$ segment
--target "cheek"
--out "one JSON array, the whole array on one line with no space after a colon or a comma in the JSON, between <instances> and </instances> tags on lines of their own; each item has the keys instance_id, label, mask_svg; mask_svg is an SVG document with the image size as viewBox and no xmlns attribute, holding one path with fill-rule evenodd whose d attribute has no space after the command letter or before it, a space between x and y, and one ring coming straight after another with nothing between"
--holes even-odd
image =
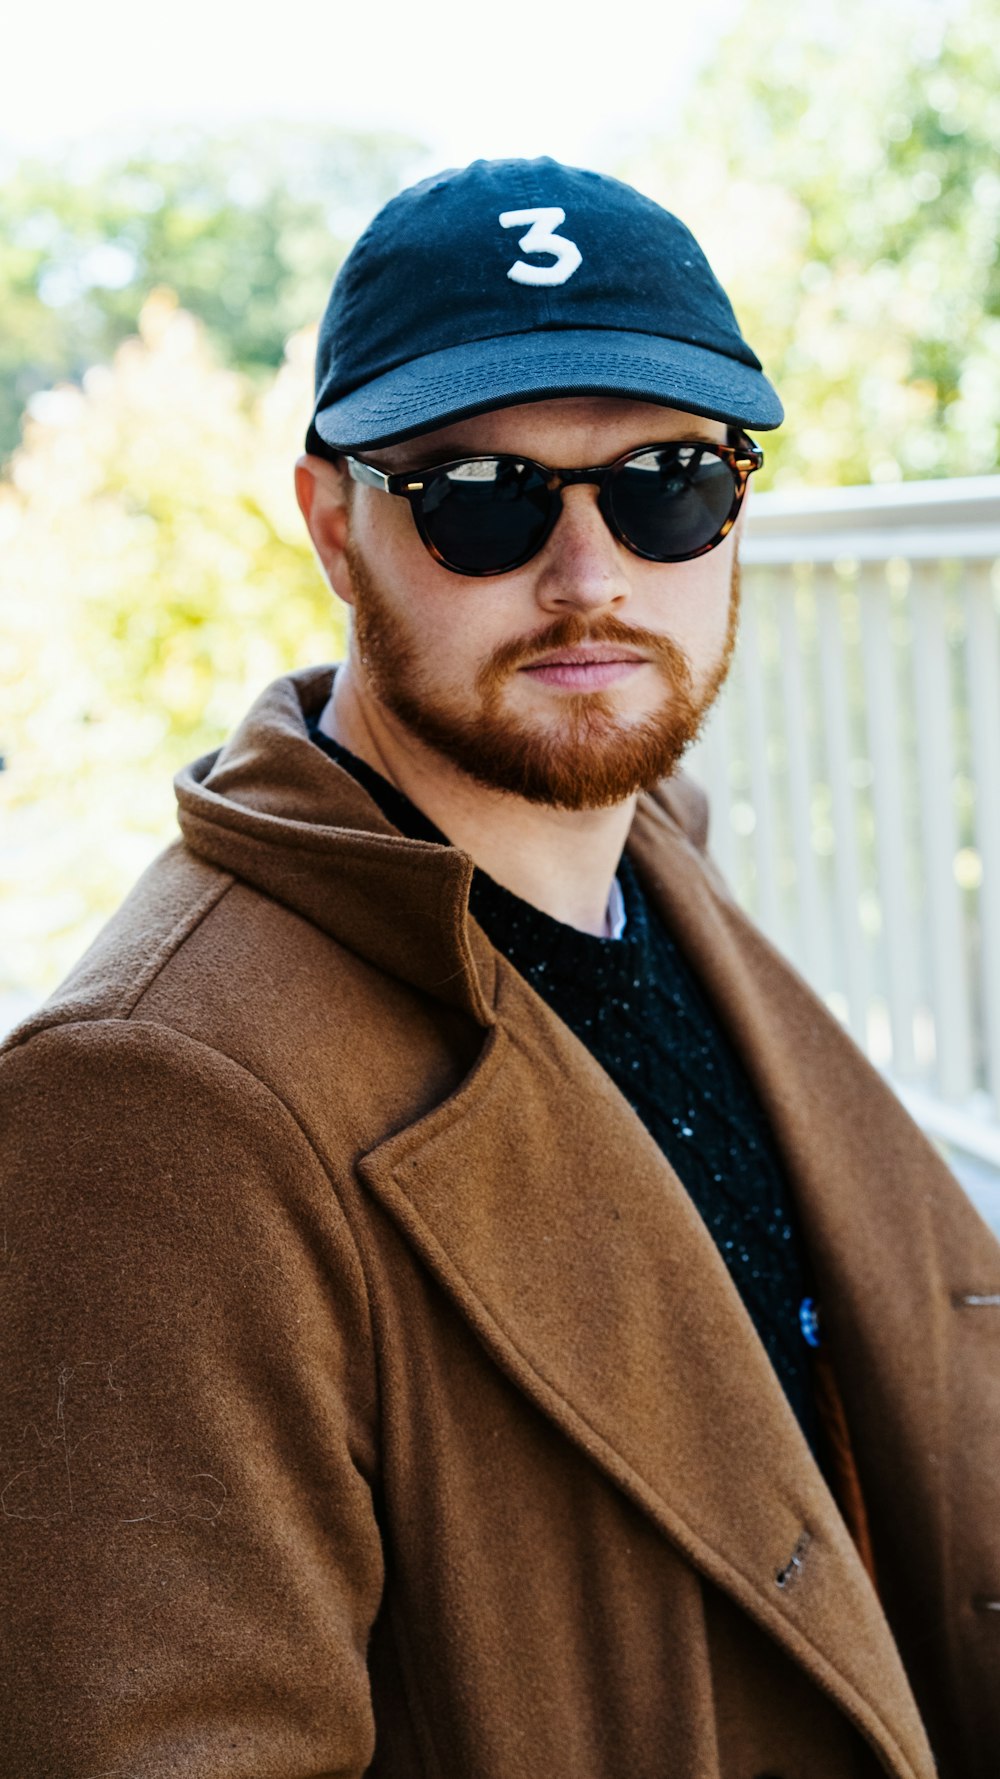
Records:
<instances>
[{"instance_id":1,"label":"cheek","mask_svg":"<svg viewBox=\"0 0 1000 1779\"><path fill-rule=\"evenodd\" d=\"M383 583L400 572L400 565L404 563L409 549L422 550L408 504L403 500L362 486L356 488L351 517L352 537L379 580Z\"/></svg>"},{"instance_id":2,"label":"cheek","mask_svg":"<svg viewBox=\"0 0 1000 1779\"><path fill-rule=\"evenodd\" d=\"M407 540L380 534L378 543L365 549L366 564L406 639L410 657L418 666L426 687L436 686L443 696L462 698L473 685L484 661L498 645L508 639L499 602L488 592L488 583L465 580L440 567L416 538L414 547Z\"/></svg>"},{"instance_id":3,"label":"cheek","mask_svg":"<svg viewBox=\"0 0 1000 1779\"><path fill-rule=\"evenodd\" d=\"M707 575L703 583L698 589L693 615L700 641L706 653L717 653L725 639L728 623L731 599L732 575L731 564L727 562L724 574Z\"/></svg>"},{"instance_id":4,"label":"cheek","mask_svg":"<svg viewBox=\"0 0 1000 1779\"><path fill-rule=\"evenodd\" d=\"M484 664L501 645L508 643L515 632L510 624L504 625L495 602L491 601L487 582L470 583L439 569L431 586L425 582L412 609L416 642L428 670L440 686L454 696L464 696L470 693Z\"/></svg>"},{"instance_id":5,"label":"cheek","mask_svg":"<svg viewBox=\"0 0 1000 1779\"><path fill-rule=\"evenodd\" d=\"M654 588L649 589L644 604L644 620L650 627L666 632L684 649L695 666L716 657L724 644L728 625L732 580L732 554L728 550L722 562L717 552L661 572L662 578Z\"/></svg>"}]
</instances>

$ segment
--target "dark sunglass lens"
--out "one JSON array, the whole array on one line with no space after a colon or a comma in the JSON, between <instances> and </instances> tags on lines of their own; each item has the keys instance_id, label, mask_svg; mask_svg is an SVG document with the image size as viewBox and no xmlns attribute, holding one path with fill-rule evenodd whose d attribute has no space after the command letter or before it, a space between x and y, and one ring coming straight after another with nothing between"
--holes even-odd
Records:
<instances>
[{"instance_id":1,"label":"dark sunglass lens","mask_svg":"<svg viewBox=\"0 0 1000 1779\"><path fill-rule=\"evenodd\" d=\"M513 458L484 456L426 475L421 510L425 532L446 563L470 574L500 572L524 559L544 538L549 522L553 497L535 466Z\"/></svg>"},{"instance_id":2,"label":"dark sunglass lens","mask_svg":"<svg viewBox=\"0 0 1000 1779\"><path fill-rule=\"evenodd\" d=\"M644 554L659 560L679 559L699 551L717 535L732 508L735 492L734 476L725 460L696 444L685 444L644 452L629 460L613 479L609 493L614 516L623 533Z\"/></svg>"}]
</instances>

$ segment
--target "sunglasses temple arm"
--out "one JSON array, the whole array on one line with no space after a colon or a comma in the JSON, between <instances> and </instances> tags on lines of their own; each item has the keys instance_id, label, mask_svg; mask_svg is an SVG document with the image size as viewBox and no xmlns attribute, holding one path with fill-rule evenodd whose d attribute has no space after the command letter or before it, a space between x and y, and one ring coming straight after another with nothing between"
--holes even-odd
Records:
<instances>
[{"instance_id":1,"label":"sunglasses temple arm","mask_svg":"<svg viewBox=\"0 0 1000 1779\"><path fill-rule=\"evenodd\" d=\"M729 425L728 432L730 448L738 454L734 459L734 467L741 472L741 477L745 484L750 474L762 467L764 456L762 449L740 426Z\"/></svg>"},{"instance_id":2,"label":"sunglasses temple arm","mask_svg":"<svg viewBox=\"0 0 1000 1779\"><path fill-rule=\"evenodd\" d=\"M356 482L388 492L395 492L391 485L394 479L386 473L345 453L343 460L352 479Z\"/></svg>"}]
</instances>

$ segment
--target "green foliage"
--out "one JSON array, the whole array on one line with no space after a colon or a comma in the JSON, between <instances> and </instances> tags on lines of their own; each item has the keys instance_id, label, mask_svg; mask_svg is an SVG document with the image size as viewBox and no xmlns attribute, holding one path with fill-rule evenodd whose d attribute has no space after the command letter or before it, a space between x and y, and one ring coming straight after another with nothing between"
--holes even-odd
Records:
<instances>
[{"instance_id":1,"label":"green foliage","mask_svg":"<svg viewBox=\"0 0 1000 1779\"><path fill-rule=\"evenodd\" d=\"M0 705L0 904L5 941L0 987L41 988L60 974L173 827L172 770L218 742L266 681L293 665L341 654L343 621L314 564L290 484L310 408L312 336L296 331L318 318L344 248L403 176L414 149L405 142L274 127L223 140L172 133L133 153L90 151L69 168L26 163L0 185L0 459L13 448L30 398L25 438L0 485ZM984 473L1000 467L1000 0L842 2L835 9L753 0L696 85L684 115L618 170L689 221L730 293L744 328L787 404L787 426L766 439L765 486Z\"/></svg>"},{"instance_id":2,"label":"green foliage","mask_svg":"<svg viewBox=\"0 0 1000 1779\"><path fill-rule=\"evenodd\" d=\"M59 977L121 897L135 873L175 831L171 775L185 761L217 745L266 682L294 665L343 655L342 613L316 568L291 485L310 410L315 325L346 247L399 182L414 146L406 141L273 126L223 140L172 131L132 154L87 150L70 166L22 165L0 187L0 458L25 431L0 483L0 812L0 989L37 989Z\"/></svg>"},{"instance_id":3,"label":"green foliage","mask_svg":"<svg viewBox=\"0 0 1000 1779\"><path fill-rule=\"evenodd\" d=\"M310 411L314 334L293 336L281 370L262 391L245 375L219 366L204 328L162 292L146 302L138 335L119 348L111 364L88 371L81 389L67 386L39 399L0 496L0 744L7 768L0 777L0 897L6 954L0 961L0 990L50 983L67 967L142 866L175 830L171 774L185 761L217 746L266 682L294 666L343 655L342 610L319 575L293 494L292 471Z\"/></svg>"},{"instance_id":4,"label":"green foliage","mask_svg":"<svg viewBox=\"0 0 1000 1779\"><path fill-rule=\"evenodd\" d=\"M69 165L27 160L0 184L0 461L16 446L22 411L32 394L64 379L79 380L88 366L108 361L114 350L136 328L142 304L154 287L174 289L183 307L203 321L222 361L242 371L273 372L281 364L285 338L320 316L337 266L354 237L377 207L397 188L415 145L407 139L270 125L222 139L174 129L132 152L107 144L82 150Z\"/></svg>"},{"instance_id":5,"label":"green foliage","mask_svg":"<svg viewBox=\"0 0 1000 1779\"><path fill-rule=\"evenodd\" d=\"M753 0L696 85L683 117L656 149L639 151L623 171L692 225L732 297L743 329L784 397L787 427L765 443L768 459L760 486L862 482L992 472L1000 463L1000 0L970 0L953 7L847 0L820 16L812 7L790 8L780 0Z\"/></svg>"}]
</instances>

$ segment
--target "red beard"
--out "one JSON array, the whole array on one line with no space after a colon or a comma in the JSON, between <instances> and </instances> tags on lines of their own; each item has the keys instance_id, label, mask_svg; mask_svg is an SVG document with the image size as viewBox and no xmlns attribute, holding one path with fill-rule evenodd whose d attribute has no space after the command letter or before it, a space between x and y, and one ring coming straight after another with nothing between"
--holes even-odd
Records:
<instances>
[{"instance_id":1,"label":"red beard","mask_svg":"<svg viewBox=\"0 0 1000 1779\"><path fill-rule=\"evenodd\" d=\"M573 810L613 806L671 774L700 730L728 674L737 635L739 608L739 562L734 555L726 639L720 660L700 694L695 694L688 656L670 639L608 617L589 622L575 613L558 620L545 631L507 643L495 650L475 678L481 708L473 715L431 698L424 686L405 627L376 584L357 548L350 542L347 553L355 595L355 636L360 658L373 693L416 737L484 786L514 794L532 802ZM615 711L613 700L604 692L562 693L559 728L547 731L503 710L501 692L513 672L546 653L585 642L618 643L642 650L665 680L667 694L658 712L629 723Z\"/></svg>"}]
</instances>

